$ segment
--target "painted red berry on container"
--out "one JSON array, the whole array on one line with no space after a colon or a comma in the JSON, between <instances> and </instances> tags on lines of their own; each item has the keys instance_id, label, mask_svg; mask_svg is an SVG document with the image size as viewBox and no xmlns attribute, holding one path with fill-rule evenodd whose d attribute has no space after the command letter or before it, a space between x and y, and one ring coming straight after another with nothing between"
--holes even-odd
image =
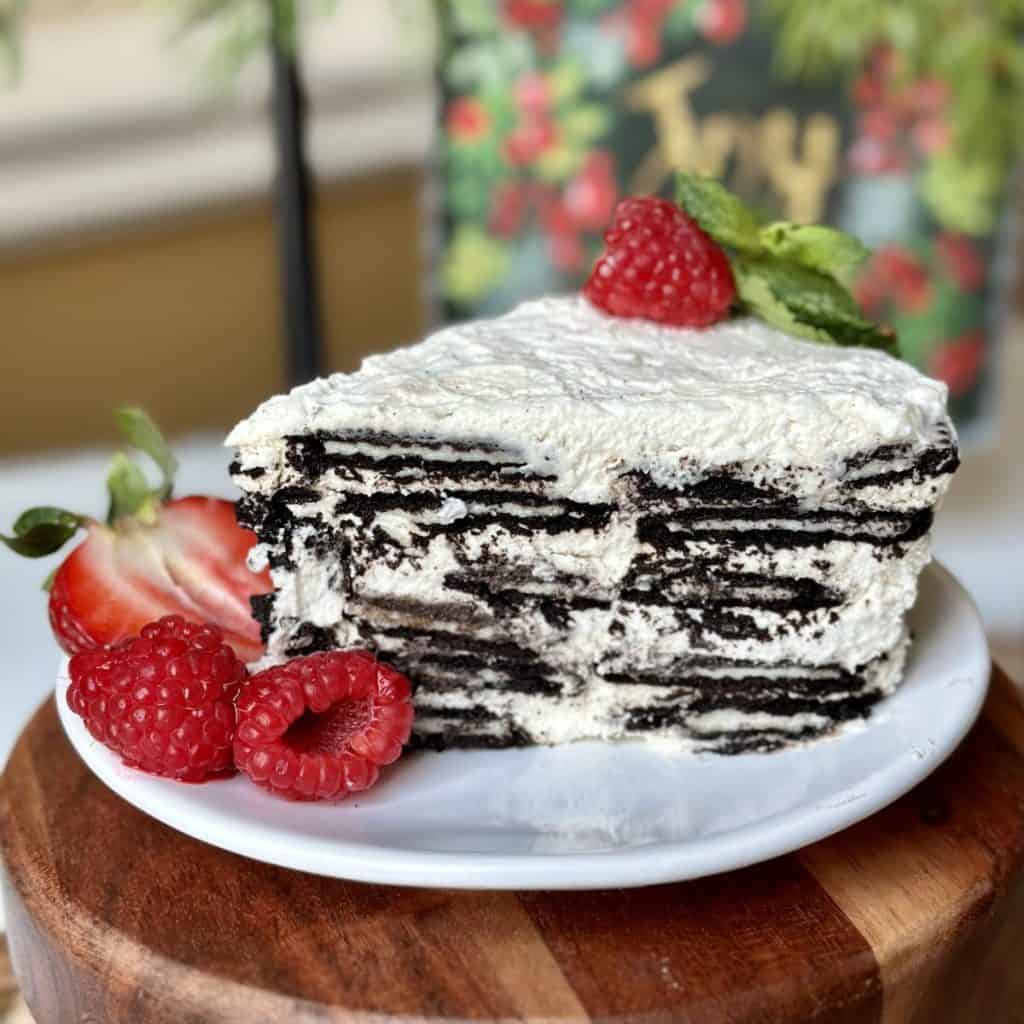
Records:
<instances>
[{"instance_id":1,"label":"painted red berry on container","mask_svg":"<svg viewBox=\"0 0 1024 1024\"><path fill-rule=\"evenodd\" d=\"M491 198L491 205L488 220L489 230L498 237L511 237L518 233L522 226L528 210L530 198L529 190L525 184L515 181L507 181L497 186Z\"/></svg>"},{"instance_id":2,"label":"painted red berry on container","mask_svg":"<svg viewBox=\"0 0 1024 1024\"><path fill-rule=\"evenodd\" d=\"M929 361L928 370L931 375L945 382L949 388L950 394L955 397L968 393L976 383L983 364L985 351L985 338L983 330L975 330L960 336L940 346L932 355Z\"/></svg>"},{"instance_id":3,"label":"painted red berry on container","mask_svg":"<svg viewBox=\"0 0 1024 1024\"><path fill-rule=\"evenodd\" d=\"M557 142L557 130L553 121L545 116L530 116L523 119L515 129L504 141L503 150L506 159L514 165L520 166L529 164Z\"/></svg>"},{"instance_id":4,"label":"painted red berry on container","mask_svg":"<svg viewBox=\"0 0 1024 1024\"><path fill-rule=\"evenodd\" d=\"M911 138L918 151L925 155L933 155L947 150L952 142L952 130L947 120L941 116L929 116L916 121L911 130Z\"/></svg>"},{"instance_id":5,"label":"painted red berry on container","mask_svg":"<svg viewBox=\"0 0 1024 1024\"><path fill-rule=\"evenodd\" d=\"M502 0L501 10L505 23L511 27L527 31L534 37L537 47L542 53L549 54L554 52L558 45L565 4L562 0Z\"/></svg>"},{"instance_id":6,"label":"painted red berry on container","mask_svg":"<svg viewBox=\"0 0 1024 1024\"><path fill-rule=\"evenodd\" d=\"M880 272L872 265L860 275L853 288L853 293L855 300L862 310L871 315L878 315L889 296L889 290L888 283Z\"/></svg>"},{"instance_id":7,"label":"painted red berry on container","mask_svg":"<svg viewBox=\"0 0 1024 1024\"><path fill-rule=\"evenodd\" d=\"M918 312L927 306L931 300L932 286L927 269L912 251L900 245L892 244L878 250L875 256L874 264L889 283L890 292L899 308L908 312Z\"/></svg>"},{"instance_id":8,"label":"painted red berry on container","mask_svg":"<svg viewBox=\"0 0 1024 1024\"><path fill-rule=\"evenodd\" d=\"M574 224L584 231L598 231L610 221L617 197L617 185L615 177L614 159L611 153L603 150L596 150L589 154L580 170L569 183L565 191L564 205Z\"/></svg>"},{"instance_id":9,"label":"painted red berry on container","mask_svg":"<svg viewBox=\"0 0 1024 1024\"><path fill-rule=\"evenodd\" d=\"M480 101L472 97L458 97L449 104L446 119L447 127L452 138L464 142L473 141L486 134L490 126L490 117Z\"/></svg>"},{"instance_id":10,"label":"painted red berry on container","mask_svg":"<svg viewBox=\"0 0 1024 1024\"><path fill-rule=\"evenodd\" d=\"M742 34L747 24L747 13L745 0L705 0L699 18L700 27L705 37L716 44L724 45L732 42Z\"/></svg>"},{"instance_id":11,"label":"painted red berry on container","mask_svg":"<svg viewBox=\"0 0 1024 1024\"><path fill-rule=\"evenodd\" d=\"M516 82L513 88L513 93L517 106L524 114L537 116L547 111L550 105L551 97L551 91L546 77L538 72L530 72L521 76Z\"/></svg>"},{"instance_id":12,"label":"painted red berry on container","mask_svg":"<svg viewBox=\"0 0 1024 1024\"><path fill-rule=\"evenodd\" d=\"M556 28L561 22L563 15L563 0L503 0L502 9L505 20L514 25L532 31L541 31Z\"/></svg>"},{"instance_id":13,"label":"painted red berry on container","mask_svg":"<svg viewBox=\"0 0 1024 1024\"><path fill-rule=\"evenodd\" d=\"M944 271L962 290L970 292L978 290L984 282L986 268L976 242L964 235L946 231L937 238L936 247L940 262Z\"/></svg>"},{"instance_id":14,"label":"painted red berry on container","mask_svg":"<svg viewBox=\"0 0 1024 1024\"><path fill-rule=\"evenodd\" d=\"M852 86L851 93L854 104L859 107L868 107L875 106L883 102L885 94L885 85L878 77L865 71L856 78Z\"/></svg>"},{"instance_id":15,"label":"painted red berry on container","mask_svg":"<svg viewBox=\"0 0 1024 1024\"><path fill-rule=\"evenodd\" d=\"M950 96L950 89L948 83L939 78L931 77L925 77L917 80L909 86L909 102L917 112L935 114L947 108Z\"/></svg>"},{"instance_id":16,"label":"painted red berry on container","mask_svg":"<svg viewBox=\"0 0 1024 1024\"><path fill-rule=\"evenodd\" d=\"M563 271L568 272L578 271L584 267L586 256L582 238L575 232L554 233L548 237L548 249L550 258L554 266Z\"/></svg>"}]
</instances>

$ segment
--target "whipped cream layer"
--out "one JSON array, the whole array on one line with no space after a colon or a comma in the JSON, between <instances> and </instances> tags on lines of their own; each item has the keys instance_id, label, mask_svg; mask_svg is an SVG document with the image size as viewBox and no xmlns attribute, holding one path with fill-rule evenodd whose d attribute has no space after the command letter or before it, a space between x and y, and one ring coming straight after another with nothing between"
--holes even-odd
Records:
<instances>
[{"instance_id":1,"label":"whipped cream layer","mask_svg":"<svg viewBox=\"0 0 1024 1024\"><path fill-rule=\"evenodd\" d=\"M947 389L899 360L873 350L824 345L797 339L754 319L732 320L699 331L609 317L576 295L529 302L500 318L450 326L415 346L367 359L358 373L333 375L269 400L231 432L226 444L251 450L299 434L358 430L493 443L520 453L525 467L557 477L556 494L582 501L606 500L624 467L643 469L664 487L682 484L713 467L735 466L748 478L774 484L781 475L790 494L820 497L844 476L848 458L886 446L900 446L910 460L951 429L945 407Z\"/></svg>"},{"instance_id":2,"label":"whipped cream layer","mask_svg":"<svg viewBox=\"0 0 1024 1024\"><path fill-rule=\"evenodd\" d=\"M415 685L416 740L429 745L489 746L630 738L663 739L683 748L736 753L809 740L862 717L900 680L907 646L905 619L930 552L931 517L959 461L942 386L883 353L803 342L753 320L730 321L699 332L607 317L579 298L531 302L496 320L451 327L413 347L367 360L359 373L331 377L271 400L232 432L240 521L258 534L252 567L269 566L276 591L253 602L268 644L267 662L334 647L368 647L409 675Z\"/></svg>"}]
</instances>

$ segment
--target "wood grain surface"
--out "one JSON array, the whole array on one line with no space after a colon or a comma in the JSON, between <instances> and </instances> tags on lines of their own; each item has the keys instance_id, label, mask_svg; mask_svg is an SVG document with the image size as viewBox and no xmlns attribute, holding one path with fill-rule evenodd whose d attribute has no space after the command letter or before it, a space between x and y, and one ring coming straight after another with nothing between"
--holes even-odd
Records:
<instances>
[{"instance_id":1,"label":"wood grain surface","mask_svg":"<svg viewBox=\"0 0 1024 1024\"><path fill-rule=\"evenodd\" d=\"M645 889L572 893L478 893L381 887L326 880L249 861L187 839L132 809L93 778L63 737L52 702L41 708L14 751L0 790L8 929L15 969L38 1024L295 1024L389 1018L459 1020L758 1022L820 1021L829 1024L1024 1024L1024 714L1005 678L997 671L985 715L956 754L922 785L880 815L797 854L715 878Z\"/></svg>"}]
</instances>

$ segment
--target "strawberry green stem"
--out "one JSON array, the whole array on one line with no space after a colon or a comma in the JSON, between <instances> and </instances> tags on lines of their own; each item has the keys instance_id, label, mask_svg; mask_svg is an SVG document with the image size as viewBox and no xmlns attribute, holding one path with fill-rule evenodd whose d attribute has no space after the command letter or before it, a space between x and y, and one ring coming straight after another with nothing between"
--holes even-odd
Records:
<instances>
[{"instance_id":1,"label":"strawberry green stem","mask_svg":"<svg viewBox=\"0 0 1024 1024\"><path fill-rule=\"evenodd\" d=\"M82 527L89 523L88 517L55 507L43 506L29 509L18 517L13 526L13 536L0 535L0 541L17 554L32 558L44 557L58 550Z\"/></svg>"}]
</instances>

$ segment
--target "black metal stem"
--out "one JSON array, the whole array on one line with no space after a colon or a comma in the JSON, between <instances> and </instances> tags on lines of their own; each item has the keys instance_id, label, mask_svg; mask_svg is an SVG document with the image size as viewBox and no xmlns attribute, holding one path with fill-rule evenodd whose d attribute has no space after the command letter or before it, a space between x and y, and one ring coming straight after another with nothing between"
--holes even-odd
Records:
<instances>
[{"instance_id":1,"label":"black metal stem","mask_svg":"<svg viewBox=\"0 0 1024 1024\"><path fill-rule=\"evenodd\" d=\"M273 75L272 115L276 155L275 210L288 378L292 385L306 382L321 374L323 369L320 302L316 271L315 234L311 211L312 183L305 157L305 103L295 49L275 31L272 35L271 52Z\"/></svg>"}]
</instances>

